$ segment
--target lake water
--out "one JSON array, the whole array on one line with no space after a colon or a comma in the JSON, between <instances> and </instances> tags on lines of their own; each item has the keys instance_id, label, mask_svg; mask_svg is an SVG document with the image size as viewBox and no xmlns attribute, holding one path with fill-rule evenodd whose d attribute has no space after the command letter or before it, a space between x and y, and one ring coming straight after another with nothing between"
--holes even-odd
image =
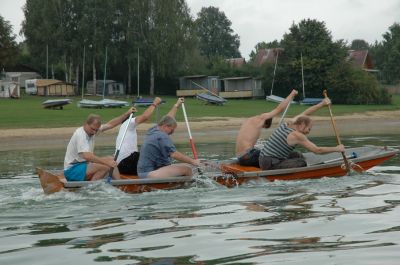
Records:
<instances>
[{"instance_id":1,"label":"lake water","mask_svg":"<svg viewBox=\"0 0 400 265\"><path fill-rule=\"evenodd\" d=\"M11 152L0 152L0 261L0 265L39 264L155 264L311 264L375 264L400 265L400 160L399 156L361 175L355 175L339 178L324 178L316 180L251 183L238 188L228 189L202 178L191 187L185 189L137 194L126 194L105 184L97 185L74 192L62 192L51 195L44 195L33 167L38 166L48 169L61 169L65 150L28 150ZM345 146L384 145L400 148L400 137L395 135L371 137L353 137L343 138ZM230 158L234 151L234 143L197 145L200 158L217 159ZM335 139L317 138L316 143L333 146ZM101 154L110 154L113 147L104 147L96 151ZM189 154L190 150L185 145L177 148Z\"/></svg>"}]
</instances>

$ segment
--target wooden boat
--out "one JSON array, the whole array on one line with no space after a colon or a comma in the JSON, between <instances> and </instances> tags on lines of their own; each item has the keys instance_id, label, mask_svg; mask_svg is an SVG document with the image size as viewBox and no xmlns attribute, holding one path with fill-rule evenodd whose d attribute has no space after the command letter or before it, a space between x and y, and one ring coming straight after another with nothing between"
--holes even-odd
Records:
<instances>
[{"instance_id":1,"label":"wooden boat","mask_svg":"<svg viewBox=\"0 0 400 265\"><path fill-rule=\"evenodd\" d=\"M70 99L54 99L50 100L47 100L42 103L42 104L44 108L55 109L63 109L63 105L64 106L71 103L73 101Z\"/></svg>"},{"instance_id":2,"label":"wooden boat","mask_svg":"<svg viewBox=\"0 0 400 265\"><path fill-rule=\"evenodd\" d=\"M216 95L212 95L207 93L201 93L196 95L197 99L204 101L208 103L219 105L223 105L227 100L226 99Z\"/></svg>"},{"instance_id":3,"label":"wooden boat","mask_svg":"<svg viewBox=\"0 0 400 265\"><path fill-rule=\"evenodd\" d=\"M123 191L129 193L138 193L159 190L164 190L182 188L191 184L193 181L191 177L175 177L159 179L141 179L136 176L121 175L122 180L111 180L110 184ZM45 194L50 194L64 190L68 190L69 191L103 182L102 180L96 181L67 181L63 174L63 171L57 171L51 172L40 168L36 168L36 171L39 177L41 185Z\"/></svg>"},{"instance_id":4,"label":"wooden boat","mask_svg":"<svg viewBox=\"0 0 400 265\"><path fill-rule=\"evenodd\" d=\"M335 153L322 155L318 155L311 153L304 153L308 165L307 167L286 169L270 170L264 171L256 167L247 167L238 165L235 161L226 161L219 163L215 166L220 168L223 174L215 174L208 177L221 184L228 187L234 187L252 180L266 180L270 181L279 180L287 180L310 179L325 177L336 177L348 175L346 171L342 166L343 162L341 154ZM175 177L159 179L139 179L135 176L122 175L122 180L112 180L110 184L127 193L136 193L145 192L163 189L174 189L187 187L195 181L190 177ZM391 148L370 146L371 147L348 148L345 154L351 162L353 170L358 171L362 171L367 170L395 156L400 151ZM39 176L41 185L45 193L49 194L64 190L72 190L94 184L97 182L89 181L80 181L68 182L63 175L63 171L57 172L52 172L37 168L37 173Z\"/></svg>"},{"instance_id":5,"label":"wooden boat","mask_svg":"<svg viewBox=\"0 0 400 265\"><path fill-rule=\"evenodd\" d=\"M299 168L268 170L263 171L259 168L242 166L236 163L231 163L221 164L221 170L225 173L231 174L235 177L227 178L219 177L215 178L216 181L226 186L237 186L250 180L263 179L270 181L281 180L288 180L311 179L325 177L335 177L344 176L348 174L344 167L342 155L339 153L334 153L321 155L317 155L313 153L304 153L308 166ZM396 149L384 147L369 146L367 147L352 148L346 149L346 155L351 165L353 171L362 172L380 164L396 155L400 151Z\"/></svg>"}]
</instances>

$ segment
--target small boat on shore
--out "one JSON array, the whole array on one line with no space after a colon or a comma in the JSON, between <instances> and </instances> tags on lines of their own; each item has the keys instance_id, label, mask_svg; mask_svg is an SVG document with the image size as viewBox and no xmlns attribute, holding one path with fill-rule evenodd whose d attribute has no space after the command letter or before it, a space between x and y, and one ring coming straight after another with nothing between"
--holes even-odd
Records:
<instances>
[{"instance_id":1,"label":"small boat on shore","mask_svg":"<svg viewBox=\"0 0 400 265\"><path fill-rule=\"evenodd\" d=\"M211 104L222 105L227 101L226 99L216 95L214 95L207 93L201 93L196 95L197 99L204 101Z\"/></svg>"},{"instance_id":2,"label":"small boat on shore","mask_svg":"<svg viewBox=\"0 0 400 265\"><path fill-rule=\"evenodd\" d=\"M129 103L125 101L114 100L110 99L95 100L91 100L83 99L78 104L79 107L84 108L114 108L118 107L129 106Z\"/></svg>"},{"instance_id":3,"label":"small boat on shore","mask_svg":"<svg viewBox=\"0 0 400 265\"><path fill-rule=\"evenodd\" d=\"M53 99L51 100L47 100L42 103L42 104L44 108L53 109L63 109L63 105L64 106L71 103L73 101L70 99Z\"/></svg>"},{"instance_id":4,"label":"small boat on shore","mask_svg":"<svg viewBox=\"0 0 400 265\"><path fill-rule=\"evenodd\" d=\"M343 159L341 154L335 153L321 155L317 155L312 153L304 153L308 166L299 168L268 170L264 171L256 167L247 167L238 165L235 161L222 161L215 166L220 169L223 174L214 174L208 177L222 185L229 187L235 187L252 180L265 180L269 181L280 180L288 180L311 179L326 177L338 177L348 175L347 171L343 167ZM190 186L195 180L190 177L175 177L159 179L141 179L136 176L121 175L122 180L111 180L110 184L123 191L129 193L138 193L158 190L184 188ZM351 148L346 150L346 156L349 160L351 166L354 171L362 172L380 164L396 155L400 150L384 147L369 146L365 147ZM39 177L41 185L45 194L49 194L64 190L73 190L97 183L92 181L78 181L70 182L65 179L62 171L52 172L37 168L37 173ZM101 180L97 182L105 182Z\"/></svg>"}]
</instances>

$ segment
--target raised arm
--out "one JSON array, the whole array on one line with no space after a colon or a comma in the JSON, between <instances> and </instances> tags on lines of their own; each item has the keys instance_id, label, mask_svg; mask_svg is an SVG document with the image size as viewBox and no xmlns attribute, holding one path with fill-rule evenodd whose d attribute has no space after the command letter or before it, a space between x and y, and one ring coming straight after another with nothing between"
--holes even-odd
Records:
<instances>
[{"instance_id":1,"label":"raised arm","mask_svg":"<svg viewBox=\"0 0 400 265\"><path fill-rule=\"evenodd\" d=\"M297 118L299 116L306 116L310 115L315 112L321 108L325 106L327 106L332 103L331 102L329 98L326 98L321 101L321 102L306 109L305 111L298 115L293 118L293 120Z\"/></svg>"},{"instance_id":2,"label":"raised arm","mask_svg":"<svg viewBox=\"0 0 400 265\"><path fill-rule=\"evenodd\" d=\"M141 115L137 116L135 120L136 124L139 124L144 122L148 120L152 114L153 112L156 108L161 102L161 98L157 97L156 97L153 102Z\"/></svg>"},{"instance_id":3,"label":"raised arm","mask_svg":"<svg viewBox=\"0 0 400 265\"><path fill-rule=\"evenodd\" d=\"M281 102L280 103L276 108L269 112L261 114L262 115L264 119L272 118L282 112L286 109L287 105L289 105L294 98L298 93L298 91L294 89L293 89L289 95Z\"/></svg>"},{"instance_id":4,"label":"raised arm","mask_svg":"<svg viewBox=\"0 0 400 265\"><path fill-rule=\"evenodd\" d=\"M345 151L345 147L341 144L336 146L328 147L324 147L318 146L316 145L307 138L304 134L297 132L292 132L288 137L287 141L289 145L294 145L298 144L310 151L317 154L322 154L336 152L343 152Z\"/></svg>"},{"instance_id":5,"label":"raised arm","mask_svg":"<svg viewBox=\"0 0 400 265\"><path fill-rule=\"evenodd\" d=\"M129 110L120 116L117 117L109 121L105 124L101 126L101 131L105 131L113 128L119 125L128 118L131 113L133 113L137 112L136 108L135 107L131 107Z\"/></svg>"},{"instance_id":6,"label":"raised arm","mask_svg":"<svg viewBox=\"0 0 400 265\"><path fill-rule=\"evenodd\" d=\"M173 118L175 118L177 110L182 103L184 102L184 98L182 97L180 97L174 105L168 113L167 115Z\"/></svg>"}]
</instances>

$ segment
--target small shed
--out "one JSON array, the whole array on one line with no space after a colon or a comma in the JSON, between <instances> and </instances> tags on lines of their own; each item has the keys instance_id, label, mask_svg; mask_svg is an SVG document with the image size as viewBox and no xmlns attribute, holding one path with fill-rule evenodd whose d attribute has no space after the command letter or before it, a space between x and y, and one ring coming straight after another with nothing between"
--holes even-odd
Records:
<instances>
[{"instance_id":1,"label":"small shed","mask_svg":"<svg viewBox=\"0 0 400 265\"><path fill-rule=\"evenodd\" d=\"M103 95L103 89L104 91L104 95L107 96L120 96L125 95L125 88L123 83L118 82L114 80L96 80L94 81L92 80L87 82L87 93L93 95Z\"/></svg>"},{"instance_id":2,"label":"small shed","mask_svg":"<svg viewBox=\"0 0 400 265\"><path fill-rule=\"evenodd\" d=\"M223 79L223 92L220 92L219 95L224 98L249 98L264 97L265 93L262 87L262 78L242 77L231 77Z\"/></svg>"},{"instance_id":3,"label":"small shed","mask_svg":"<svg viewBox=\"0 0 400 265\"><path fill-rule=\"evenodd\" d=\"M75 85L73 84L54 79L32 79L30 80L26 80L25 89L27 94L36 94L42 96L71 96L75 95Z\"/></svg>"},{"instance_id":4,"label":"small shed","mask_svg":"<svg viewBox=\"0 0 400 265\"><path fill-rule=\"evenodd\" d=\"M176 91L177 96L194 96L200 93L202 93L206 90L210 91L215 94L218 94L221 90L221 85L218 76L195 75L191 76L185 76L179 78L179 90Z\"/></svg>"},{"instance_id":5,"label":"small shed","mask_svg":"<svg viewBox=\"0 0 400 265\"><path fill-rule=\"evenodd\" d=\"M0 80L0 98L19 98L20 96L20 87L18 83L17 82L7 81Z\"/></svg>"}]
</instances>

